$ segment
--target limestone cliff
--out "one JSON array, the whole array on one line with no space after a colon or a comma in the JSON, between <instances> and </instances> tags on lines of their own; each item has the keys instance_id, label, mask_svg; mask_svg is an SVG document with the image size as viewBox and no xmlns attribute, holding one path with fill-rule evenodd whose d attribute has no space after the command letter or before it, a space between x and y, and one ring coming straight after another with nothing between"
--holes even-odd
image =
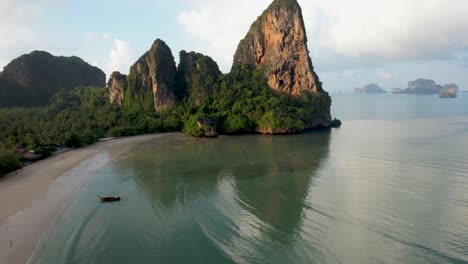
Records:
<instances>
[{"instance_id":1,"label":"limestone cliff","mask_svg":"<svg viewBox=\"0 0 468 264\"><path fill-rule=\"evenodd\" d=\"M157 39L153 44L149 51L147 52L131 67L129 75L127 78L127 89L126 93L130 94L134 98L143 98L148 94L152 94L153 107L157 111L172 106L175 102L175 95L173 89L174 82L176 71L176 66L174 58L170 49L164 41Z\"/></svg>"},{"instance_id":2,"label":"limestone cliff","mask_svg":"<svg viewBox=\"0 0 468 264\"><path fill-rule=\"evenodd\" d=\"M212 97L214 92L219 88L219 81L222 74L216 62L211 58L200 53L181 51L180 54L180 62L178 68L178 74L180 74L186 86L185 91L188 95L188 99L189 103L197 107L198 107L205 101ZM179 94L182 89L177 89Z\"/></svg>"},{"instance_id":3,"label":"limestone cliff","mask_svg":"<svg viewBox=\"0 0 468 264\"><path fill-rule=\"evenodd\" d=\"M51 97L61 89L71 89L80 86L105 86L105 75L103 71L96 67L90 65L81 59L74 56L70 57L54 56L47 52L43 51L35 51L29 54L23 55L9 63L1 74L0 81L0 107L21 106L33 106L44 105L48 103Z\"/></svg>"},{"instance_id":4,"label":"limestone cliff","mask_svg":"<svg viewBox=\"0 0 468 264\"><path fill-rule=\"evenodd\" d=\"M307 38L301 8L296 0L275 0L252 25L247 35L240 43L235 54L233 66L244 64L257 66L264 65L266 78L269 86L276 91L296 96L305 91L313 93L319 93L323 91L317 75L314 70L307 46Z\"/></svg>"},{"instance_id":5,"label":"limestone cliff","mask_svg":"<svg viewBox=\"0 0 468 264\"><path fill-rule=\"evenodd\" d=\"M108 83L109 95L109 99L111 103L117 103L118 105L122 105L123 98L125 89L127 85L127 76L118 72L113 72L109 79Z\"/></svg>"},{"instance_id":6,"label":"limestone cliff","mask_svg":"<svg viewBox=\"0 0 468 264\"><path fill-rule=\"evenodd\" d=\"M151 49L140 58L131 68L128 77L114 73L109 82L109 97L111 101L121 104L123 109L152 111L172 107L170 111L162 111L161 116L168 114L171 122L180 120L183 124L183 131L189 135L200 137L211 137L218 133L235 134L251 133L276 134L291 134L318 127L340 126L338 120L332 121L330 113L331 97L324 91L317 75L314 71L307 47L307 40L301 8L296 0L275 0L251 27L245 39L241 41L235 55L232 71L223 75L215 61L201 53L181 51L177 69L170 48L161 40L156 40Z\"/></svg>"}]
</instances>

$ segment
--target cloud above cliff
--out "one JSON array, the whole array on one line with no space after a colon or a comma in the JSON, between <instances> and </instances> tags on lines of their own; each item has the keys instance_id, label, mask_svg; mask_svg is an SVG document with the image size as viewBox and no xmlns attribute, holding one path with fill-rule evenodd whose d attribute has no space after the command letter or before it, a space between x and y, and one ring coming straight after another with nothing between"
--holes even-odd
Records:
<instances>
[{"instance_id":1,"label":"cloud above cliff","mask_svg":"<svg viewBox=\"0 0 468 264\"><path fill-rule=\"evenodd\" d=\"M127 72L132 60L132 48L128 42L114 37L110 34L106 33L90 32L70 32L70 35L58 35L54 32L49 31L41 25L55 8L59 9L64 2L63 0L0 0L0 34L3 38L0 42L0 68L6 65L13 59L23 54L28 53L34 50L45 50L50 52L55 55L63 55L67 56L78 55L92 64L101 68L108 74L116 70ZM76 39L67 39L71 36Z\"/></svg>"},{"instance_id":2,"label":"cloud above cliff","mask_svg":"<svg viewBox=\"0 0 468 264\"><path fill-rule=\"evenodd\" d=\"M369 62L376 61L383 61L440 60L450 60L456 52L468 48L468 17L465 12L468 8L468 1L464 0L357 0L353 1L341 0L299 0L302 7L309 39L309 48L313 51L312 58L336 60L340 56L347 60L355 62L361 60ZM231 1L227 0L185 0L192 8L179 14L178 21L185 29L189 33L208 45L203 52L213 56L225 68L231 64L233 55L238 42L248 31L249 26L271 1L267 0L260 0L256 1L246 0ZM333 54L333 56L324 56L320 54Z\"/></svg>"},{"instance_id":3,"label":"cloud above cliff","mask_svg":"<svg viewBox=\"0 0 468 264\"><path fill-rule=\"evenodd\" d=\"M109 77L112 72L117 71L123 73L127 73L132 62L131 48L129 42L118 39L114 39L114 47L110 51L108 56L108 60L109 60L104 69L108 77Z\"/></svg>"},{"instance_id":4,"label":"cloud above cliff","mask_svg":"<svg viewBox=\"0 0 468 264\"><path fill-rule=\"evenodd\" d=\"M250 25L256 18L268 5L271 0L238 0L234 1L226 0L184 0L188 3L192 4L193 9L181 12L177 18L178 21L190 35L202 41L206 46L200 51L213 57L225 71L231 65L237 45L247 32Z\"/></svg>"},{"instance_id":5,"label":"cloud above cliff","mask_svg":"<svg viewBox=\"0 0 468 264\"><path fill-rule=\"evenodd\" d=\"M15 51L21 50L28 46L41 42L39 35L31 29L31 25L37 20L40 15L40 7L37 3L42 1L24 0L13 1L5 0L0 0L0 34L3 38L0 42L0 65L4 65L11 60L11 53L15 53Z\"/></svg>"}]
</instances>

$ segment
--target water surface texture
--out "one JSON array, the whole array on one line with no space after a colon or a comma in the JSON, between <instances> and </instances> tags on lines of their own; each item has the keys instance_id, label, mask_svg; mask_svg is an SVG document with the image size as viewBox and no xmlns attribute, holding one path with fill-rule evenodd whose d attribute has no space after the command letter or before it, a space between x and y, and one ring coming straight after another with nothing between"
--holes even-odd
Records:
<instances>
[{"instance_id":1,"label":"water surface texture","mask_svg":"<svg viewBox=\"0 0 468 264\"><path fill-rule=\"evenodd\" d=\"M345 121L340 129L316 131L294 136L251 136L221 137L215 140L200 140L188 138L177 134L136 146L128 154L96 170L80 194L69 206L54 229L44 240L32 259L31 263L114 263L394 263L468 263L468 96L461 96L453 101L426 96L361 96L341 95L334 97L334 114ZM120 195L124 200L111 204L99 204L96 195Z\"/></svg>"}]
</instances>

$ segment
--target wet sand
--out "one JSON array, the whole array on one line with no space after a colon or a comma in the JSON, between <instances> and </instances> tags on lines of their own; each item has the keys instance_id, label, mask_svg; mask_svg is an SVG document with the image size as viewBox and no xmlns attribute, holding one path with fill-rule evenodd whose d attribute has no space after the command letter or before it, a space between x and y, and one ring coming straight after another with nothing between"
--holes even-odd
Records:
<instances>
[{"instance_id":1,"label":"wet sand","mask_svg":"<svg viewBox=\"0 0 468 264\"><path fill-rule=\"evenodd\" d=\"M67 206L70 200L84 185L88 177L93 176L90 172L122 156L126 156L132 147L149 140L162 139L182 135L178 133L167 133L123 138L99 143L83 148L63 153L33 164L17 172L13 172L0 180L0 264L22 264L27 263L34 250L40 241L41 237L54 225Z\"/></svg>"}]
</instances>

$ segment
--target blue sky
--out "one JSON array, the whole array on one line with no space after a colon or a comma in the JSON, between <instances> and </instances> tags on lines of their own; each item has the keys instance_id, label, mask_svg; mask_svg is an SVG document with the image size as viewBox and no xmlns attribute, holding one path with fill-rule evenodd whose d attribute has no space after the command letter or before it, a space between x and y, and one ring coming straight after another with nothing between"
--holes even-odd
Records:
<instances>
[{"instance_id":1,"label":"blue sky","mask_svg":"<svg viewBox=\"0 0 468 264\"><path fill-rule=\"evenodd\" d=\"M76 55L99 67L109 74L115 69L125 73L133 62L148 49L157 37L166 41L176 57L180 50L195 50L213 57L225 73L229 70L236 46L254 20L269 4L270 0L90 0L0 0L0 33L5 39L0 44L0 67L4 66L12 59L36 49L46 50L55 55ZM410 2L403 0L299 0L304 14L313 64L328 91L351 91L355 88L370 83L379 83L384 89L405 88L408 81L421 77L433 79L440 84L456 82L464 90L468 90L468 19L465 13L468 8L468 0L414 0Z\"/></svg>"}]
</instances>

